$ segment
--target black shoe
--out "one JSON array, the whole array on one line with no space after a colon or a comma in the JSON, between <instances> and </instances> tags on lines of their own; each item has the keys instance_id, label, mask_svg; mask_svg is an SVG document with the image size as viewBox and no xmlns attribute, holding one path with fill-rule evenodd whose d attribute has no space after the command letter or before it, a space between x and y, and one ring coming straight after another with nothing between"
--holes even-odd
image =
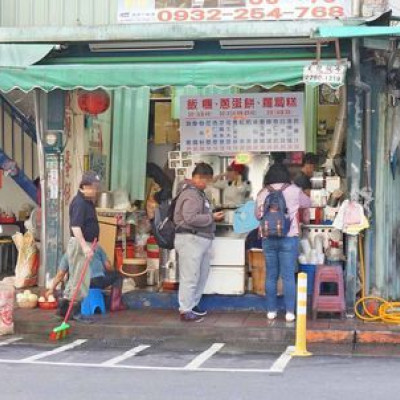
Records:
<instances>
[{"instance_id":1,"label":"black shoe","mask_svg":"<svg viewBox=\"0 0 400 400\"><path fill-rule=\"evenodd\" d=\"M58 308L56 314L60 317L64 318L66 315L69 305L69 300L64 298L58 300Z\"/></svg>"},{"instance_id":2,"label":"black shoe","mask_svg":"<svg viewBox=\"0 0 400 400\"><path fill-rule=\"evenodd\" d=\"M200 316L205 316L207 315L207 311L202 309L197 306L193 308L192 311L195 315Z\"/></svg>"}]
</instances>

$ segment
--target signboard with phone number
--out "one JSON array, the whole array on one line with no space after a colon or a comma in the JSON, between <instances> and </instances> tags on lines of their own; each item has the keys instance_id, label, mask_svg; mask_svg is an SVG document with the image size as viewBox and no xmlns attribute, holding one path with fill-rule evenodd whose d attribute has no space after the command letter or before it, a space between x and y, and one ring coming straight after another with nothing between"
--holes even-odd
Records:
<instances>
[{"instance_id":1,"label":"signboard with phone number","mask_svg":"<svg viewBox=\"0 0 400 400\"><path fill-rule=\"evenodd\" d=\"M120 0L118 20L121 23L150 22L176 23L185 22L241 21L272 20L300 20L345 18L351 16L350 1L346 0L171 0L167 1L157 0L141 0L140 5L136 1L128 10L126 6L129 1Z\"/></svg>"}]
</instances>

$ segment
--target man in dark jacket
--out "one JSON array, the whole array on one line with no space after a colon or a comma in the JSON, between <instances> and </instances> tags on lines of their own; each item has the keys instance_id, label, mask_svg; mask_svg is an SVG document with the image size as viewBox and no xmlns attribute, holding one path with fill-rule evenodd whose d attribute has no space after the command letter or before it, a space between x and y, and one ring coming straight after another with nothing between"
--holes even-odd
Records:
<instances>
[{"instance_id":1,"label":"man in dark jacket","mask_svg":"<svg viewBox=\"0 0 400 400\"><path fill-rule=\"evenodd\" d=\"M213 213L211 205L204 192L205 188L212 182L213 170L211 166L201 162L195 168L192 174L192 180L186 183L182 189L177 200L174 216L174 221L177 227L175 241L175 248L179 257L179 276L180 280L179 291L179 310L182 321L195 322L200 322L206 314L206 311L201 310L198 306L206 284L209 272L211 248L215 233L215 221L221 221L224 216L223 212Z\"/></svg>"},{"instance_id":2,"label":"man in dark jacket","mask_svg":"<svg viewBox=\"0 0 400 400\"><path fill-rule=\"evenodd\" d=\"M306 153L303 158L303 161L301 170L294 180L294 183L299 187L309 196L312 188L311 179L313 175L315 170L315 166L317 165L317 156L312 153Z\"/></svg>"}]
</instances>

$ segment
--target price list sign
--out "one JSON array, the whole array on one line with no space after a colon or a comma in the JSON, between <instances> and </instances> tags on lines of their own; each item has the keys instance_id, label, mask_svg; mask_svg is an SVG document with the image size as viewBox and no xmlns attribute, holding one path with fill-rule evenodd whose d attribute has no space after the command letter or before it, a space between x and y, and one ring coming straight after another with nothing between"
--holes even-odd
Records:
<instances>
[{"instance_id":1,"label":"price list sign","mask_svg":"<svg viewBox=\"0 0 400 400\"><path fill-rule=\"evenodd\" d=\"M181 150L196 153L235 153L244 151L251 152L264 152L283 151L288 152L305 150L305 137L303 107L303 92L292 92L290 93L275 93L201 96L182 96L180 121L181 125Z\"/></svg>"}]
</instances>

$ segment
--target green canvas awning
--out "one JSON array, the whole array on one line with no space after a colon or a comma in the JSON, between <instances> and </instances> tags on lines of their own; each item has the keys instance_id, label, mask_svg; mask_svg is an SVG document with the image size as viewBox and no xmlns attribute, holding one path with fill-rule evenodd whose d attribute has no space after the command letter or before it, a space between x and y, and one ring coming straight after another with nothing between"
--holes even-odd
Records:
<instances>
[{"instance_id":1,"label":"green canvas awning","mask_svg":"<svg viewBox=\"0 0 400 400\"><path fill-rule=\"evenodd\" d=\"M386 36L396 36L400 35L400 26L340 26L336 27L330 26L320 26L315 32L313 36L315 38L322 38L326 39L341 38L363 37Z\"/></svg>"},{"instance_id":2,"label":"green canvas awning","mask_svg":"<svg viewBox=\"0 0 400 400\"><path fill-rule=\"evenodd\" d=\"M41 60L55 47L51 44L0 44L0 67L27 67L32 65Z\"/></svg>"},{"instance_id":3,"label":"green canvas awning","mask_svg":"<svg viewBox=\"0 0 400 400\"><path fill-rule=\"evenodd\" d=\"M171 63L116 64L110 65L105 64L87 65L82 64L62 65L37 65L24 68L0 68L0 91L7 92L17 89L27 92L37 88L47 92L55 89L70 90L81 88L91 90L97 88L102 88L110 90L123 87L130 88L146 86L153 88L168 86L235 86L244 88L259 85L269 88L279 84L290 86L302 83L304 66L309 65L312 60L284 60L280 61L234 61ZM330 60L331 64L336 60Z\"/></svg>"}]
</instances>

